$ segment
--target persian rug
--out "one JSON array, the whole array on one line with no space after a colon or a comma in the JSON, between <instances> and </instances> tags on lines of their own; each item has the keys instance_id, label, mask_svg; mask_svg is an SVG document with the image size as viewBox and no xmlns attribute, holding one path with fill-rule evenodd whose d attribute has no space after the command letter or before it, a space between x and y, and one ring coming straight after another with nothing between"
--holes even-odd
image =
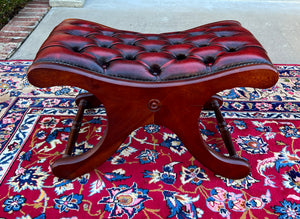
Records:
<instances>
[{"instance_id":1,"label":"persian rug","mask_svg":"<svg viewBox=\"0 0 300 219\"><path fill-rule=\"evenodd\" d=\"M142 218L254 218L300 218L300 93L300 65L277 65L280 75L279 83L269 89L234 88L220 93L225 100L222 110L231 132L237 153L249 161L252 167L250 175L240 180L231 180L214 174L193 158L175 134L166 127L149 124L132 132L112 157L96 169L73 180L59 179L52 174L49 165L56 159L60 157L65 147L72 122L77 110L74 101L76 95L84 91L75 87L55 87L42 89L31 86L26 79L26 71L32 61L1 61L0 66L0 107L1 111L0 134L0 218L7 218ZM86 110L83 123L74 153L79 154L89 150L102 137L107 121L105 109L101 108ZM199 129L209 146L222 153L226 153L221 137L217 129L213 112L205 111L199 117Z\"/></svg>"}]
</instances>

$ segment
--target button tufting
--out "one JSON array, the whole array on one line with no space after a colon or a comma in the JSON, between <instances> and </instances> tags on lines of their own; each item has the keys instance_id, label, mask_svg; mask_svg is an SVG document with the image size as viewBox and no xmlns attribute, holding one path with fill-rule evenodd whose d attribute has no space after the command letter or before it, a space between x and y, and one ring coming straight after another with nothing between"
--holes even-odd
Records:
<instances>
[{"instance_id":1,"label":"button tufting","mask_svg":"<svg viewBox=\"0 0 300 219\"><path fill-rule=\"evenodd\" d=\"M228 48L227 51L229 52L233 52L237 51L237 48Z\"/></svg>"},{"instance_id":2,"label":"button tufting","mask_svg":"<svg viewBox=\"0 0 300 219\"><path fill-rule=\"evenodd\" d=\"M180 80L193 77L203 77L208 74L242 65L249 65L255 63L271 63L265 51L261 45L249 31L245 29L236 21L224 21L208 24L184 31L156 34L146 34L129 31L119 30L91 22L77 19L70 19L64 21L56 27L42 46L35 60L37 62L51 62L65 64L71 66L78 67L114 78L121 78L129 80L146 81L159 81Z\"/></svg>"},{"instance_id":3,"label":"button tufting","mask_svg":"<svg viewBox=\"0 0 300 219\"><path fill-rule=\"evenodd\" d=\"M128 60L135 60L135 56L131 55L133 54L129 54L124 57L124 58Z\"/></svg>"},{"instance_id":4,"label":"button tufting","mask_svg":"<svg viewBox=\"0 0 300 219\"><path fill-rule=\"evenodd\" d=\"M208 66L214 65L212 64L215 62L215 58L210 56L206 57L205 57L203 61L205 65L206 64Z\"/></svg>"},{"instance_id":5,"label":"button tufting","mask_svg":"<svg viewBox=\"0 0 300 219\"><path fill-rule=\"evenodd\" d=\"M187 56L184 54L180 54L176 55L176 57L177 60L182 60L186 58Z\"/></svg>"},{"instance_id":6,"label":"button tufting","mask_svg":"<svg viewBox=\"0 0 300 219\"><path fill-rule=\"evenodd\" d=\"M161 74L161 69L159 65L158 64L154 64L150 66L150 73L154 75L155 76L157 76Z\"/></svg>"}]
</instances>

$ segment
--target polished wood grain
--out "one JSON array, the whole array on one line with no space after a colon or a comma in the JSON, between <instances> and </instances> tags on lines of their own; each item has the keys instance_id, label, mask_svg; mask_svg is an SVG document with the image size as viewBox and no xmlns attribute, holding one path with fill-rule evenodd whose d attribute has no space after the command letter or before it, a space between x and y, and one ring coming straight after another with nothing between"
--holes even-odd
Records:
<instances>
[{"instance_id":1,"label":"polished wood grain","mask_svg":"<svg viewBox=\"0 0 300 219\"><path fill-rule=\"evenodd\" d=\"M203 165L218 175L234 179L244 178L250 173L250 166L248 162L236 155L229 134L226 130L226 125L220 116L219 107L223 100L213 96L218 92L229 88L248 86L256 88L267 88L273 86L278 80L277 70L270 64L258 64L239 67L198 78L163 82L145 82L121 79L116 79L111 77L90 72L80 68L69 67L64 65L39 62L32 65L28 72L28 78L30 82L39 87L46 87L60 85L68 85L81 87L91 93L86 96L79 96L77 102L82 111L84 104L94 107L102 103L106 109L108 122L104 135L94 147L84 154L72 156L70 154L78 128L78 124L74 124L74 136L67 148L66 154L54 162L51 166L53 173L60 178L72 179L95 169L112 156L128 135L134 130L147 124L156 124L164 126L175 132L192 155ZM209 108L214 109L217 115L221 132L230 156L225 156L210 149L199 132L199 116L203 108ZM78 122L82 115L78 115Z\"/></svg>"}]
</instances>

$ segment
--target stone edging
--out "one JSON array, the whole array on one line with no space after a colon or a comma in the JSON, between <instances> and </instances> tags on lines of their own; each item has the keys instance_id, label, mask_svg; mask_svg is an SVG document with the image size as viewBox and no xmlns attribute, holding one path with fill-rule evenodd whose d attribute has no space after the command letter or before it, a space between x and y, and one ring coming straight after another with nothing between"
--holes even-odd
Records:
<instances>
[{"instance_id":1,"label":"stone edging","mask_svg":"<svg viewBox=\"0 0 300 219\"><path fill-rule=\"evenodd\" d=\"M0 30L0 60L5 60L9 59L36 27L45 15L46 15L50 8L49 4L49 0L32 0L15 16Z\"/></svg>"}]
</instances>

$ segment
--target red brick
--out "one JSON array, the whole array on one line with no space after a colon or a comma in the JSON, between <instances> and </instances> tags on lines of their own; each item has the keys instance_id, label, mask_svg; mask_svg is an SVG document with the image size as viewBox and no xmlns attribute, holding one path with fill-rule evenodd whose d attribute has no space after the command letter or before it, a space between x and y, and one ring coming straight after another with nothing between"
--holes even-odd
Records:
<instances>
[{"instance_id":1,"label":"red brick","mask_svg":"<svg viewBox=\"0 0 300 219\"><path fill-rule=\"evenodd\" d=\"M22 32L24 33L20 32L7 32L1 31L0 33L0 37L22 37L24 38L28 36L28 33L26 32Z\"/></svg>"},{"instance_id":2,"label":"red brick","mask_svg":"<svg viewBox=\"0 0 300 219\"><path fill-rule=\"evenodd\" d=\"M44 15L46 13L42 12L24 12L20 11L18 14L18 16L31 17L40 17Z\"/></svg>"},{"instance_id":3,"label":"red brick","mask_svg":"<svg viewBox=\"0 0 300 219\"><path fill-rule=\"evenodd\" d=\"M49 0L34 0L30 2L34 3L45 3L49 4Z\"/></svg>"},{"instance_id":4,"label":"red brick","mask_svg":"<svg viewBox=\"0 0 300 219\"><path fill-rule=\"evenodd\" d=\"M35 17L29 17L31 18L26 17L22 17L17 15L17 16L14 17L11 21L15 22L16 21L39 21L41 18L39 16Z\"/></svg>"},{"instance_id":5,"label":"red brick","mask_svg":"<svg viewBox=\"0 0 300 219\"><path fill-rule=\"evenodd\" d=\"M23 41L25 39L23 38L9 38L5 37L5 38L0 37L0 43L19 43Z\"/></svg>"},{"instance_id":6,"label":"red brick","mask_svg":"<svg viewBox=\"0 0 300 219\"><path fill-rule=\"evenodd\" d=\"M19 31L26 32L30 32L34 29L33 28L27 27L15 27L11 25L7 25L5 26L0 30L3 31L9 31L14 32L12 31L21 32Z\"/></svg>"},{"instance_id":7,"label":"red brick","mask_svg":"<svg viewBox=\"0 0 300 219\"><path fill-rule=\"evenodd\" d=\"M12 20L7 24L10 25L11 25L15 27L23 27L27 26L25 27L35 26L37 23L37 21L15 21L14 19Z\"/></svg>"},{"instance_id":8,"label":"red brick","mask_svg":"<svg viewBox=\"0 0 300 219\"><path fill-rule=\"evenodd\" d=\"M6 44L0 43L0 59L4 60L10 58L10 57L17 48L18 48L19 44L15 43L4 43Z\"/></svg>"},{"instance_id":9,"label":"red brick","mask_svg":"<svg viewBox=\"0 0 300 219\"><path fill-rule=\"evenodd\" d=\"M0 60L6 60L7 58L7 54L6 53L4 54L3 55L1 51L0 54Z\"/></svg>"},{"instance_id":10,"label":"red brick","mask_svg":"<svg viewBox=\"0 0 300 219\"><path fill-rule=\"evenodd\" d=\"M16 43L0 43L0 47L1 51L8 52L6 51L11 51L11 49L17 47L18 44Z\"/></svg>"},{"instance_id":11,"label":"red brick","mask_svg":"<svg viewBox=\"0 0 300 219\"><path fill-rule=\"evenodd\" d=\"M46 3L41 4L35 3L29 3L25 6L27 7L34 8L49 8L50 7L49 4L44 4Z\"/></svg>"},{"instance_id":12,"label":"red brick","mask_svg":"<svg viewBox=\"0 0 300 219\"><path fill-rule=\"evenodd\" d=\"M47 9L42 8L44 9L34 8L29 8L25 7L25 8L20 11L22 12L26 12L24 13L29 12L40 12L44 13L47 12Z\"/></svg>"}]
</instances>

